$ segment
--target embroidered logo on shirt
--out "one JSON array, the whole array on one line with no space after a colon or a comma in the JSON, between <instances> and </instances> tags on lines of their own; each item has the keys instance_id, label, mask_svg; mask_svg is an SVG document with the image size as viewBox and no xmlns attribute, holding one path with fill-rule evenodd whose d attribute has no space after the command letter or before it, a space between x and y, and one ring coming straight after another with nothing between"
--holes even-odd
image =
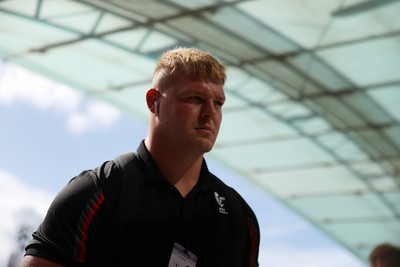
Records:
<instances>
[{"instance_id":1,"label":"embroidered logo on shirt","mask_svg":"<svg viewBox=\"0 0 400 267\"><path fill-rule=\"evenodd\" d=\"M215 198L219 206L219 212L223 214L228 214L228 213L224 207L224 205L223 201L225 201L225 197L220 197L218 193L216 192L214 192Z\"/></svg>"}]
</instances>

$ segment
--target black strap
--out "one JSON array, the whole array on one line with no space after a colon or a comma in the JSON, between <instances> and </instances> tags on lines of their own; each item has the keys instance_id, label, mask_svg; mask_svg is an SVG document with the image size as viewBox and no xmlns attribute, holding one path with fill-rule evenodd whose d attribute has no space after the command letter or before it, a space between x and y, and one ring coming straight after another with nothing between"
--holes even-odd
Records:
<instances>
[{"instance_id":1,"label":"black strap","mask_svg":"<svg viewBox=\"0 0 400 267\"><path fill-rule=\"evenodd\" d=\"M130 225L135 220L141 206L144 188L144 181L142 163L136 153L131 152L121 155L114 159L115 164L116 164L121 172L117 180L119 179L118 192L115 204L114 202L115 208L111 221L111 227L112 231L116 231L121 230Z\"/></svg>"}]
</instances>

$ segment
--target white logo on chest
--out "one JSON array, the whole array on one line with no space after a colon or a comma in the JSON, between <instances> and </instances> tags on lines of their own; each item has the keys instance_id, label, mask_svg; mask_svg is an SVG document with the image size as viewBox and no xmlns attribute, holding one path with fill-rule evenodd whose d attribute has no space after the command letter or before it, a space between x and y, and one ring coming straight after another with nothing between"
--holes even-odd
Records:
<instances>
[{"instance_id":1,"label":"white logo on chest","mask_svg":"<svg viewBox=\"0 0 400 267\"><path fill-rule=\"evenodd\" d=\"M228 214L228 213L224 207L224 205L223 201L225 201L225 197L220 197L218 193L216 192L214 192L215 198L217 203L219 207L219 212L223 214Z\"/></svg>"}]
</instances>

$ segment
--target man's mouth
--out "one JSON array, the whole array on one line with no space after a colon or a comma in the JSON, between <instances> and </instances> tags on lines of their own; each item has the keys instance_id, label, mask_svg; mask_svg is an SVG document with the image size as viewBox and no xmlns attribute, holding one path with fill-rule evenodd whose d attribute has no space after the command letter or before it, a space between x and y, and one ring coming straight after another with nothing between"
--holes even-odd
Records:
<instances>
[{"instance_id":1,"label":"man's mouth","mask_svg":"<svg viewBox=\"0 0 400 267\"><path fill-rule=\"evenodd\" d=\"M197 127L196 130L209 131L213 133L214 133L213 129L211 127L207 126L200 126L202 127Z\"/></svg>"}]
</instances>

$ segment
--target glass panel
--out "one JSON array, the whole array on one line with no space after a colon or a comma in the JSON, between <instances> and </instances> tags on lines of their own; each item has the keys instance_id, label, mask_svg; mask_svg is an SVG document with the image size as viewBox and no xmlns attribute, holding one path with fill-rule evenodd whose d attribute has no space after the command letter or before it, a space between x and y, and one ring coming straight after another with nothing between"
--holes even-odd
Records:
<instances>
[{"instance_id":1,"label":"glass panel","mask_svg":"<svg viewBox=\"0 0 400 267\"><path fill-rule=\"evenodd\" d=\"M218 159L222 159L230 166L245 171L268 171L270 167L273 171L274 168L288 168L293 165L298 166L310 164L317 162L323 162L328 163L333 162L333 159L326 153L309 140L303 138L301 139L289 140L264 143L249 144L245 146L234 146L223 148L218 148L213 151Z\"/></svg>"},{"instance_id":2,"label":"glass panel","mask_svg":"<svg viewBox=\"0 0 400 267\"><path fill-rule=\"evenodd\" d=\"M395 37L382 39L372 40L365 42L351 44L318 52L321 57L328 62L341 73L359 86L363 86L372 85L389 81L399 81L400 57L398 42L400 42L400 37L396 36ZM351 58L353 60L347 60Z\"/></svg>"},{"instance_id":3,"label":"glass panel","mask_svg":"<svg viewBox=\"0 0 400 267\"><path fill-rule=\"evenodd\" d=\"M281 171L272 172L256 173L251 176L257 181L257 183L267 188L277 196L284 199L291 199L306 198L314 196L325 196L334 194L338 195L343 194L349 194L359 192L364 192L368 190L367 185L348 170L339 165L335 165L323 167L310 164L309 168L303 169L295 169L291 170L289 166L285 169L284 167Z\"/></svg>"},{"instance_id":4,"label":"glass panel","mask_svg":"<svg viewBox=\"0 0 400 267\"><path fill-rule=\"evenodd\" d=\"M396 119L400 121L400 84L399 86L395 86L383 87L376 89L367 91L367 94L373 97L380 105L383 108Z\"/></svg>"}]
</instances>

